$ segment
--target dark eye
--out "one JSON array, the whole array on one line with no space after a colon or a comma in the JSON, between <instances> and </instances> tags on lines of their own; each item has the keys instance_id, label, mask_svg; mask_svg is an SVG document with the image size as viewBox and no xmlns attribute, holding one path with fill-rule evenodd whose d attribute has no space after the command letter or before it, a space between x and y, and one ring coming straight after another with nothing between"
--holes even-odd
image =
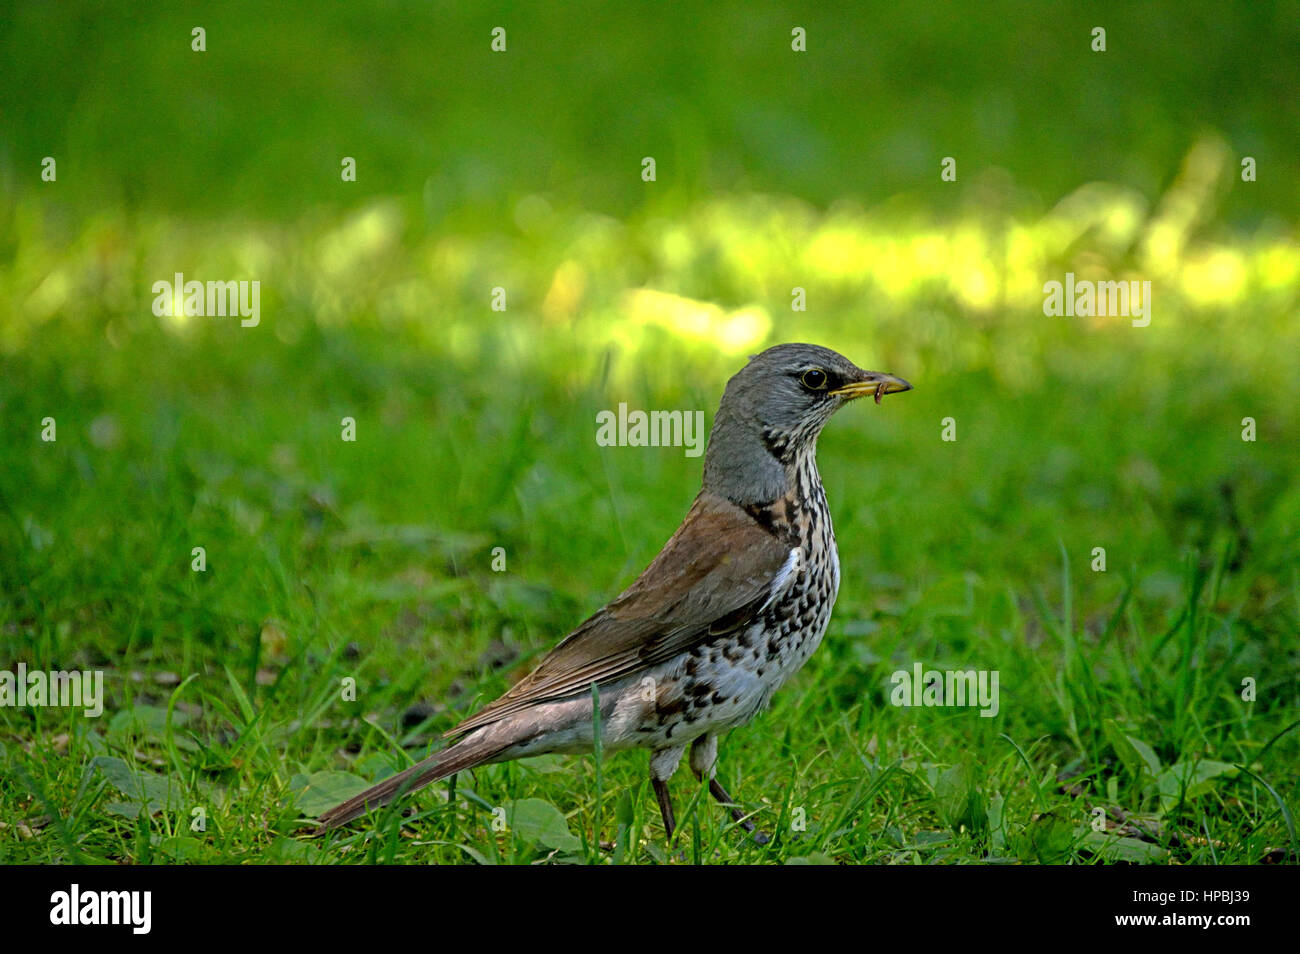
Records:
<instances>
[{"instance_id":1,"label":"dark eye","mask_svg":"<svg viewBox=\"0 0 1300 954\"><path fill-rule=\"evenodd\" d=\"M812 368L803 372L800 378L801 383L807 388L811 390L821 390L826 388L828 379L826 372L818 368Z\"/></svg>"}]
</instances>

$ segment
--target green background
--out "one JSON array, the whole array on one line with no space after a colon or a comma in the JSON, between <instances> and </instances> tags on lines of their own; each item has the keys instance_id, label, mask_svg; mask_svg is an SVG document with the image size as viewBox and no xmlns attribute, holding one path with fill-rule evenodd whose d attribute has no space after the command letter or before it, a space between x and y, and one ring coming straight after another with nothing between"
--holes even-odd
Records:
<instances>
[{"instance_id":1,"label":"green background","mask_svg":"<svg viewBox=\"0 0 1300 954\"><path fill-rule=\"evenodd\" d=\"M700 463L677 450L597 447L595 413L619 406L713 411L726 380L752 352L779 341L812 340L912 381L914 392L841 413L822 436L820 462L839 537L844 584L825 644L767 713L723 742L720 778L776 841L753 846L683 773L674 782L687 858L716 861L1294 862L1300 605L1300 374L1297 359L1300 8L1296 3L775 5L771 4L311 4L114 7L18 3L0 14L0 666L104 670L106 717L0 707L0 815L0 857L22 861L669 861L641 753L496 766L414 798L416 840L390 812L329 841L304 840L305 816L428 750L437 737L634 578L673 530L698 487ZM891 673L924 667L1000 671L1001 713L889 706ZM261 322L154 316L151 286L179 272L192 279L261 281ZM1065 277L1153 282L1152 322L1044 316L1042 285ZM807 53L791 51L791 27L807 29ZM491 52L492 27L507 28L507 52ZM340 180L342 157L357 159L357 182ZM40 181L43 157L57 159L57 181ZM343 417L357 420L357 442L339 439ZM190 50L192 27L206 29L206 52Z\"/></svg>"}]
</instances>

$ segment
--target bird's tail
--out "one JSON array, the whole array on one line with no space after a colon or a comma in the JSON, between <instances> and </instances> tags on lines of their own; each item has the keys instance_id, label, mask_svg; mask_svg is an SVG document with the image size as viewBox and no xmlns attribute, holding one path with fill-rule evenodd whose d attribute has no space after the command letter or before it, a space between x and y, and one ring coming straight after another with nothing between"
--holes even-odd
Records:
<instances>
[{"instance_id":1,"label":"bird's tail","mask_svg":"<svg viewBox=\"0 0 1300 954\"><path fill-rule=\"evenodd\" d=\"M318 835L347 823L374 809L384 806L400 795L415 791L431 783L488 762L511 745L510 740L489 737L489 733L477 732L399 773L383 780L370 788L330 809L319 816L320 825L313 833Z\"/></svg>"}]
</instances>

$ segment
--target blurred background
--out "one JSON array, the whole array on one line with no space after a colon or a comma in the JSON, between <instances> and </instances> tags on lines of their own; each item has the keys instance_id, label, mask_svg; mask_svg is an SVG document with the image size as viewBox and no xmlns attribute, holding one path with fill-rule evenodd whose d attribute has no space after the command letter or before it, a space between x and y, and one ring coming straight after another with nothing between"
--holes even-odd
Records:
<instances>
[{"instance_id":1,"label":"blurred background","mask_svg":"<svg viewBox=\"0 0 1300 954\"><path fill-rule=\"evenodd\" d=\"M1098 711L1076 720L1039 669L1056 619L1070 637L1097 641L1102 682L1118 679L1108 714L1142 727L1169 760L1192 744L1185 696L1152 697L1123 679L1125 638L1161 653L1190 603L1219 614L1182 661L1224 676L1204 697L1227 707L1243 672L1268 686L1273 729L1296 704L1300 431L1300 245L1300 3L836 4L709 3L528 5L376 1L338 5L288 1L109 8L97 3L4 5L0 31L0 659L115 670L117 705L166 698L152 674L232 671L264 702L295 712L316 689L316 667L346 657L380 688L364 704L394 720L411 705L501 689L506 673L620 590L656 553L697 491L701 463L677 450L597 447L595 413L617 407L714 410L725 381L754 351L781 341L811 340L912 381L915 392L840 414L822 436L821 463L846 567L836 622L811 676L843 700L883 699L887 672L914 659L1002 669L1013 725L1076 750L1101 744ZM1152 319L1045 317L1043 284L1077 278L1152 282ZM154 281L260 280L261 322L153 315ZM206 548L208 571L190 572L192 547ZM40 441L43 418L57 419L57 443ZM807 30L807 53L790 49L794 26ZM357 441L339 440L342 418L355 418ZM1107 549L1107 572L1090 570L1095 546ZM340 178L343 157L356 158L356 182ZM956 182L940 180L943 158L956 159ZM57 181L40 179L45 156L57 160Z\"/></svg>"}]
</instances>

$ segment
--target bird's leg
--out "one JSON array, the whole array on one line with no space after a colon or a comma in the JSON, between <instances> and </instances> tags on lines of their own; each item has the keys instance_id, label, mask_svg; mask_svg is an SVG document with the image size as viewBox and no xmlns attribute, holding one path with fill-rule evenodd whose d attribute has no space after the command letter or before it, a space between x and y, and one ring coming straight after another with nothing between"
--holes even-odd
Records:
<instances>
[{"instance_id":1,"label":"bird's leg","mask_svg":"<svg viewBox=\"0 0 1300 954\"><path fill-rule=\"evenodd\" d=\"M707 775L709 779L709 789L712 796L720 803L730 808L731 815L748 832L752 833L756 827L753 822L746 818L744 812L716 778L717 736L712 733L694 740L690 755L690 766L697 780L701 780Z\"/></svg>"},{"instance_id":2,"label":"bird's leg","mask_svg":"<svg viewBox=\"0 0 1300 954\"><path fill-rule=\"evenodd\" d=\"M710 791L713 797L721 804L729 806L732 817L739 822L744 830L752 835L754 843L761 846L770 843L771 837L767 832L757 828L753 821L747 817L745 812L729 794L716 778L710 778Z\"/></svg>"},{"instance_id":3,"label":"bird's leg","mask_svg":"<svg viewBox=\"0 0 1300 954\"><path fill-rule=\"evenodd\" d=\"M716 778L717 735L709 734L697 739L692 746L690 758L691 768L697 780L701 779L707 774L709 781L709 789L712 796L721 804L729 807L733 819L740 823L746 832L752 834L755 842L760 845L767 844L770 840L770 836L758 829L735 800L729 794Z\"/></svg>"},{"instance_id":4,"label":"bird's leg","mask_svg":"<svg viewBox=\"0 0 1300 954\"><path fill-rule=\"evenodd\" d=\"M671 844L676 826L667 781L676 770L685 751L685 745L654 751L650 761L651 782L656 794L669 843Z\"/></svg>"},{"instance_id":5,"label":"bird's leg","mask_svg":"<svg viewBox=\"0 0 1300 954\"><path fill-rule=\"evenodd\" d=\"M656 794L664 825L668 842L672 842L675 829L675 823L674 814L667 782L652 777L652 784Z\"/></svg>"}]
</instances>

